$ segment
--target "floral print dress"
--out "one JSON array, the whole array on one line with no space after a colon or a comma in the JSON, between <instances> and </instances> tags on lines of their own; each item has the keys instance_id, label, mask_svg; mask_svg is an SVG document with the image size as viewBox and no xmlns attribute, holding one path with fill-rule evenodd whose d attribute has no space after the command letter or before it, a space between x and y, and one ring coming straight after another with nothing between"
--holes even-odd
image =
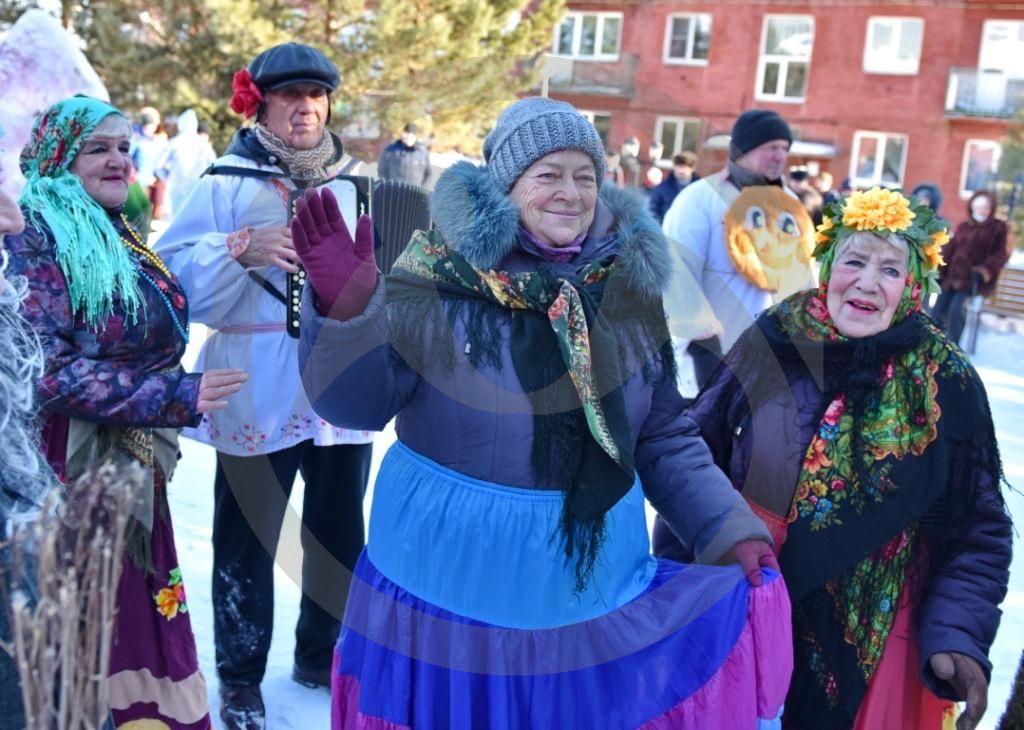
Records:
<instances>
[{"instance_id":1,"label":"floral print dress","mask_svg":"<svg viewBox=\"0 0 1024 730\"><path fill-rule=\"evenodd\" d=\"M173 529L166 499L166 475L174 461L173 445L162 460L154 444L155 429L196 425L201 418L196 410L201 374L186 374L179 364L186 345L189 306L178 282L135 253L139 273L138 286L143 305L136 320L126 315L115 293L113 310L99 328L87 328L81 313L73 317L66 277L57 262L54 243L49 232L30 226L20 235L7 238L12 274L26 276L29 287L22 313L38 334L46 355L46 369L38 390L45 420L43 448L60 478L74 478L82 465L70 463L69 434L87 424L101 435L103 457L139 461L152 471L151 505L137 537L143 548L133 552L131 530L117 596L117 610L108 681L113 716L116 726L198 730L210 727L205 681L199 669L184 585L174 545ZM128 237L121 220L113 220L116 229Z\"/></svg>"}]
</instances>

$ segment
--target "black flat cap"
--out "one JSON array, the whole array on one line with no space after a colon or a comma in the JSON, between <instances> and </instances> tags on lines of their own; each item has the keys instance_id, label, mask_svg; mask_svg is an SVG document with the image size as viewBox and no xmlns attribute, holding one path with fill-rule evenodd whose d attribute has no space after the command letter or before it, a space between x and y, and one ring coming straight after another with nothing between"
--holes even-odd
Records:
<instances>
[{"instance_id":1,"label":"black flat cap","mask_svg":"<svg viewBox=\"0 0 1024 730\"><path fill-rule=\"evenodd\" d=\"M290 42L273 47L262 52L251 62L248 68L253 81L263 90L274 90L290 84L303 83L314 83L324 87L330 92L334 91L340 82L339 73L335 65L319 50L302 44Z\"/></svg>"}]
</instances>

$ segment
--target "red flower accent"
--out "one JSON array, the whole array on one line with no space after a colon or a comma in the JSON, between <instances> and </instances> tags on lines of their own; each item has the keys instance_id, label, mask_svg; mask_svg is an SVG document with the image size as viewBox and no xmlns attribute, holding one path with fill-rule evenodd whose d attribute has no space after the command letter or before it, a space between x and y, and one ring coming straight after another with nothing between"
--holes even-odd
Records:
<instances>
[{"instance_id":1,"label":"red flower accent","mask_svg":"<svg viewBox=\"0 0 1024 730\"><path fill-rule=\"evenodd\" d=\"M61 138L58 143L57 147L52 158L52 162L57 165L60 165L62 162L64 154L66 148L66 144L65 139Z\"/></svg>"},{"instance_id":2,"label":"red flower accent","mask_svg":"<svg viewBox=\"0 0 1024 730\"><path fill-rule=\"evenodd\" d=\"M233 95L230 101L230 108L237 113L249 118L254 116L260 103L264 100L263 93L252 79L248 70L244 68L234 74L232 82Z\"/></svg>"},{"instance_id":3,"label":"red flower accent","mask_svg":"<svg viewBox=\"0 0 1024 730\"><path fill-rule=\"evenodd\" d=\"M810 315L819 321L824 322L829 322L830 316L827 307L822 299L818 297L810 297L807 304L807 310Z\"/></svg>"},{"instance_id":4,"label":"red flower accent","mask_svg":"<svg viewBox=\"0 0 1024 730\"><path fill-rule=\"evenodd\" d=\"M841 417L845 411L845 401L843 397L840 397L833 401L828 407L824 415L823 420L827 425L835 425L839 423Z\"/></svg>"},{"instance_id":5,"label":"red flower accent","mask_svg":"<svg viewBox=\"0 0 1024 730\"><path fill-rule=\"evenodd\" d=\"M184 309L186 302L185 298L179 293L174 293L171 298L172 303L175 308L180 310Z\"/></svg>"}]
</instances>

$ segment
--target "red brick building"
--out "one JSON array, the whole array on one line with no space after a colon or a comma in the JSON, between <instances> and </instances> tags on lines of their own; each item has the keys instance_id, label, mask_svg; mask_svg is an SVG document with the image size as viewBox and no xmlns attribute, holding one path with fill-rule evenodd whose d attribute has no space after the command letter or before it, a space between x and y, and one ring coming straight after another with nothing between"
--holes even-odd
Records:
<instances>
[{"instance_id":1,"label":"red brick building","mask_svg":"<svg viewBox=\"0 0 1024 730\"><path fill-rule=\"evenodd\" d=\"M909 188L924 181L939 184L947 201L942 211L954 219L962 215L957 200L994 182L1000 140L1024 101L1024 2L983 2L971 0L798 0L790 2L723 0L638 0L619 2L570 0L564 22L556 29L552 52L573 60L551 65L550 93L590 113L610 148L617 149L630 136L641 140L640 160L649 160L651 142L660 141L662 166L677 152L687 148L700 154L702 173L723 164L731 124L740 111L754 107L774 109L790 122L797 137L791 160L832 172L837 182L848 177L859 187L878 183Z\"/></svg>"}]
</instances>

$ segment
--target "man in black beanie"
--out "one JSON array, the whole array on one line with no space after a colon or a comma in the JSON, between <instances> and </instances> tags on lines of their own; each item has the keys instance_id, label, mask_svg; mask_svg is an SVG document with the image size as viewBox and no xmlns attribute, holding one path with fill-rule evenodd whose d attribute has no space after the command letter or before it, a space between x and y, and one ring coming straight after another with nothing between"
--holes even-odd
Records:
<instances>
[{"instance_id":1,"label":"man in black beanie","mask_svg":"<svg viewBox=\"0 0 1024 730\"><path fill-rule=\"evenodd\" d=\"M773 303L773 292L756 286L738 272L725 247L724 214L743 189L752 186L777 186L784 188L783 179L789 149L793 139L789 126L779 114L768 110L754 109L743 112L737 119L732 129L727 166L722 170L687 186L676 198L664 218L663 229L666 235L681 246L683 258L698 281L718 320L710 324L705 338L692 341L687 349L693 360L697 384L703 387L722 356L757 314Z\"/></svg>"}]
</instances>

